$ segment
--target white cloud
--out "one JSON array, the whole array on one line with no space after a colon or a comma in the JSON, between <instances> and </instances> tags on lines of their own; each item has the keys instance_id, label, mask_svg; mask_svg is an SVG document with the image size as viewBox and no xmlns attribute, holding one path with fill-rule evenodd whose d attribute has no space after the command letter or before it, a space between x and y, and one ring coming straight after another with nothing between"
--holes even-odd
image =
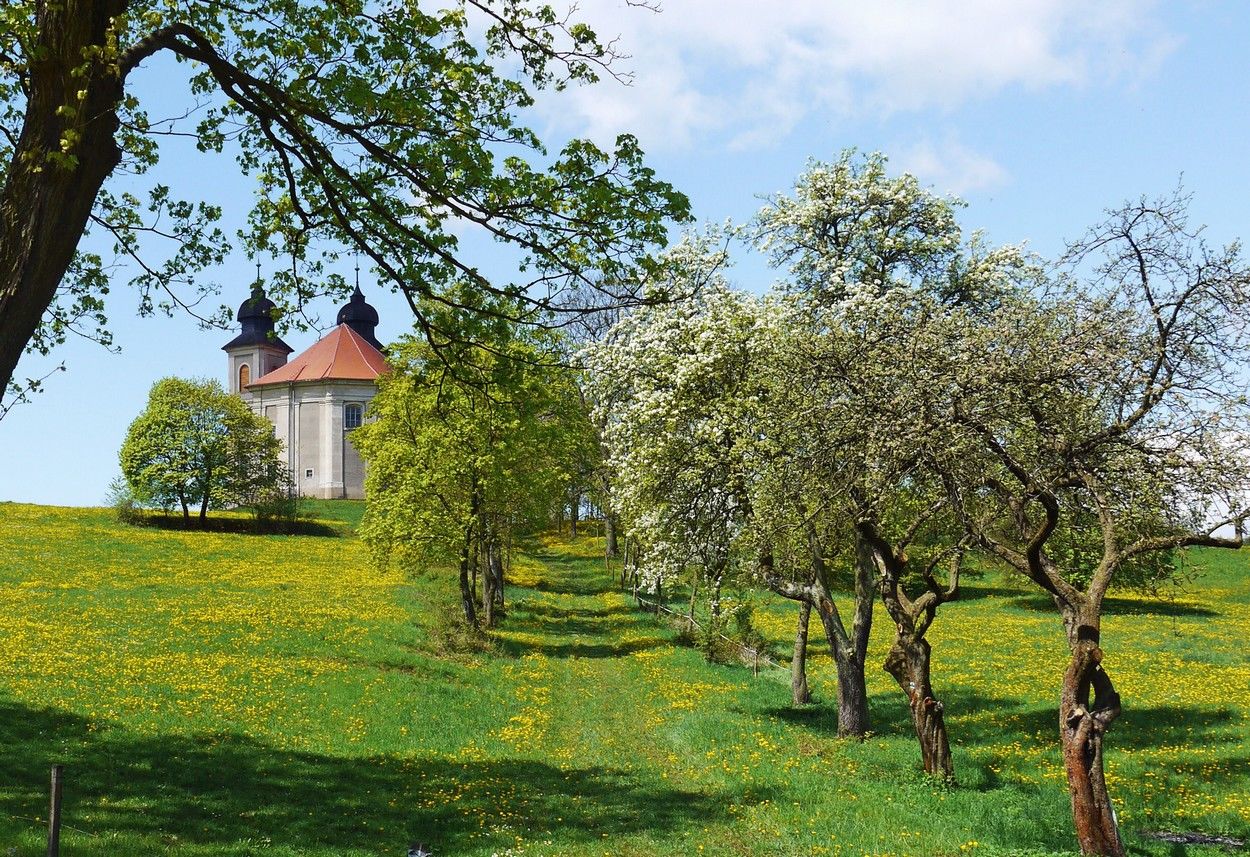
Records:
<instances>
[{"instance_id":1,"label":"white cloud","mask_svg":"<svg viewBox=\"0 0 1250 857\"><path fill-rule=\"evenodd\" d=\"M784 135L807 115L870 116L925 109L946 110L1014 88L1035 90L1152 73L1174 44L1154 15L1157 0L1102 0L1097 4L1071 0L667 0L661 14L630 6L623 0L584 0L579 15L606 38L619 34L621 48L633 56L626 64L635 76L631 88L611 81L566 93L543 103L552 121L605 142L624 129L639 133L648 148L686 148L713 138L738 147L757 148Z\"/></svg>"},{"instance_id":2,"label":"white cloud","mask_svg":"<svg viewBox=\"0 0 1250 857\"><path fill-rule=\"evenodd\" d=\"M962 195L970 192L998 187L1006 183L1009 177L1006 169L990 157L966 147L952 135L937 143L927 140L900 148L892 159L893 166L916 176L924 183L932 185L937 192Z\"/></svg>"}]
</instances>

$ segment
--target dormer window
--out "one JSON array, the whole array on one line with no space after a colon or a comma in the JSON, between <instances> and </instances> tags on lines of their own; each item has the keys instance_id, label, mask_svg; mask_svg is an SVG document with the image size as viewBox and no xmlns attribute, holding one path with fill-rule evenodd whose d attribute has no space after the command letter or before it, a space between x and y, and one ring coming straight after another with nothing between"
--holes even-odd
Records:
<instances>
[{"instance_id":1,"label":"dormer window","mask_svg":"<svg viewBox=\"0 0 1250 857\"><path fill-rule=\"evenodd\" d=\"M245 363L240 365L238 372L238 388L241 390L245 389L251 382L251 374L249 365Z\"/></svg>"},{"instance_id":2,"label":"dormer window","mask_svg":"<svg viewBox=\"0 0 1250 857\"><path fill-rule=\"evenodd\" d=\"M350 403L345 405L344 410L344 429L348 431L360 427L363 421L363 405L358 403Z\"/></svg>"}]
</instances>

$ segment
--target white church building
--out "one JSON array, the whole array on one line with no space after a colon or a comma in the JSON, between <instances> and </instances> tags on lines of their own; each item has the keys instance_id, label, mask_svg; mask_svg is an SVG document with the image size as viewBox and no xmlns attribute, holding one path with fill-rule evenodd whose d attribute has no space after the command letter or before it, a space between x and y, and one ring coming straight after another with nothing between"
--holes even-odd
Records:
<instances>
[{"instance_id":1,"label":"white church building","mask_svg":"<svg viewBox=\"0 0 1250 857\"><path fill-rule=\"evenodd\" d=\"M362 499L364 495L364 465L350 438L351 432L362 424L366 406L377 391L377 377L389 369L374 333L379 316L357 287L349 302L338 311L336 327L299 355L289 359L293 351L274 331L274 303L266 297L259 283L236 313L242 332L223 347L228 357L230 388L273 424L276 436L284 444L289 466L300 495L312 497Z\"/></svg>"}]
</instances>

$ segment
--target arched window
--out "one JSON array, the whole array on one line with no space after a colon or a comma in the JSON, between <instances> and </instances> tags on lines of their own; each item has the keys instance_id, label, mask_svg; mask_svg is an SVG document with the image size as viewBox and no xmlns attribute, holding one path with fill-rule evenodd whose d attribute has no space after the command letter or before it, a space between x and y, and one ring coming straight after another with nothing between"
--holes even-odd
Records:
<instances>
[{"instance_id":1,"label":"arched window","mask_svg":"<svg viewBox=\"0 0 1250 857\"><path fill-rule=\"evenodd\" d=\"M361 426L363 419L363 405L356 403L350 403L345 405L344 412L344 426L345 430L351 430Z\"/></svg>"},{"instance_id":2,"label":"arched window","mask_svg":"<svg viewBox=\"0 0 1250 857\"><path fill-rule=\"evenodd\" d=\"M248 364L245 363L240 365L238 372L238 386L240 390L243 390L246 386L250 384L250 368Z\"/></svg>"}]
</instances>

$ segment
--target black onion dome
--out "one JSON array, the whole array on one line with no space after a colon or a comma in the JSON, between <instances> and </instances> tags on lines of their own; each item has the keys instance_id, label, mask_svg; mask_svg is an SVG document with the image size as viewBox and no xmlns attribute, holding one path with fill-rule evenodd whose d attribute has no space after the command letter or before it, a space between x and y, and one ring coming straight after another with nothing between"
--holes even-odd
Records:
<instances>
[{"instance_id":1,"label":"black onion dome","mask_svg":"<svg viewBox=\"0 0 1250 857\"><path fill-rule=\"evenodd\" d=\"M348 302L339 310L336 320L336 324L346 324L374 347L381 350L383 346L377 339L374 332L379 320L379 316L375 308L366 302L358 284Z\"/></svg>"},{"instance_id":2,"label":"black onion dome","mask_svg":"<svg viewBox=\"0 0 1250 857\"><path fill-rule=\"evenodd\" d=\"M282 349L289 354L294 350L275 335L274 311L277 305L266 296L261 285L258 283L253 286L250 297L241 304L236 314L236 318L241 324L241 333L223 347L223 350L260 344L268 345Z\"/></svg>"},{"instance_id":3,"label":"black onion dome","mask_svg":"<svg viewBox=\"0 0 1250 857\"><path fill-rule=\"evenodd\" d=\"M268 324L271 329L273 325L274 311L276 304L266 296L261 285L257 283L252 289L250 296L240 306L236 314L236 319L245 324L249 321L259 321L263 324Z\"/></svg>"}]
</instances>

